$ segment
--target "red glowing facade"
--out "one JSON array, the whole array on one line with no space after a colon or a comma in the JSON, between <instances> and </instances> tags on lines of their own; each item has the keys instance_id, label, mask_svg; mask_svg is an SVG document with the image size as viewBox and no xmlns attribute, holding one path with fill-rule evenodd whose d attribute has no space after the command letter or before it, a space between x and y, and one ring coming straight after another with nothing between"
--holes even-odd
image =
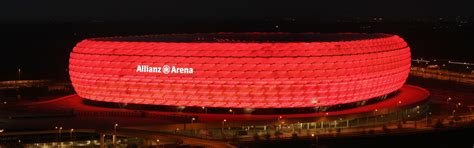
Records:
<instances>
[{"instance_id":1,"label":"red glowing facade","mask_svg":"<svg viewBox=\"0 0 474 148\"><path fill-rule=\"evenodd\" d=\"M403 86L410 70L410 50L405 41L396 35L380 34L332 34L328 35L308 33L293 34L277 33L222 33L218 34L187 34L87 39L77 44L70 56L69 70L72 83L78 95L84 98L98 101L139 104L244 108L284 108L326 106L362 101L388 94L397 90Z\"/></svg>"}]
</instances>

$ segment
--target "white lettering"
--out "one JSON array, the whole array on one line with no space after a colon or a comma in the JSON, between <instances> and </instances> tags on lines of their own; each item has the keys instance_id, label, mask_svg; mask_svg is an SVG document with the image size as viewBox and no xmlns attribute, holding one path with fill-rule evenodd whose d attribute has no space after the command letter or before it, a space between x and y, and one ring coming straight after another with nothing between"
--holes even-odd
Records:
<instances>
[{"instance_id":1,"label":"white lettering","mask_svg":"<svg viewBox=\"0 0 474 148\"><path fill-rule=\"evenodd\" d=\"M155 66L143 65L137 65L136 72L147 73L161 73L166 74L170 73L175 74L193 74L194 70L193 68L181 67L171 66L171 69L168 65L153 67ZM163 67L163 72L162 70Z\"/></svg>"},{"instance_id":2,"label":"white lettering","mask_svg":"<svg viewBox=\"0 0 474 148\"><path fill-rule=\"evenodd\" d=\"M141 65L138 65L136 71L137 72L142 72Z\"/></svg>"}]
</instances>

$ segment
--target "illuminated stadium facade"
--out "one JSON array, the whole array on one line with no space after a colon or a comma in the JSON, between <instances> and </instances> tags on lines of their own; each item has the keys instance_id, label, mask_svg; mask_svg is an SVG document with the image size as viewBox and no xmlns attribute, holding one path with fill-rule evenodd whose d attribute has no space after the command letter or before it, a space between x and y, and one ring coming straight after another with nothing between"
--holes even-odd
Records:
<instances>
[{"instance_id":1,"label":"illuminated stadium facade","mask_svg":"<svg viewBox=\"0 0 474 148\"><path fill-rule=\"evenodd\" d=\"M184 34L117 37L87 39L77 44L70 56L69 70L72 83L79 96L95 102L105 102L125 104L189 107L233 108L240 109L249 108L253 109L306 108L341 106L359 106L369 102L380 101L397 95L398 91L404 84L410 70L410 50L406 42L396 35L384 34L355 34L351 33L337 34L297 33L218 33L214 34Z\"/></svg>"}]
</instances>

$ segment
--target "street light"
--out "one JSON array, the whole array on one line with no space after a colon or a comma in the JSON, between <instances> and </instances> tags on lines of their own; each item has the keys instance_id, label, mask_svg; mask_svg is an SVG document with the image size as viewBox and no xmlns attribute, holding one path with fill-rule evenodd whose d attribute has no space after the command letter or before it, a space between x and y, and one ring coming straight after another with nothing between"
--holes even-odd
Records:
<instances>
[{"instance_id":1,"label":"street light","mask_svg":"<svg viewBox=\"0 0 474 148\"><path fill-rule=\"evenodd\" d=\"M116 123L114 125L114 132L112 136L112 142L115 147L116 144L116 132L117 128L119 125L120 124Z\"/></svg>"},{"instance_id":2,"label":"street light","mask_svg":"<svg viewBox=\"0 0 474 148\"><path fill-rule=\"evenodd\" d=\"M70 129L70 139L72 142L73 138L73 133L74 129Z\"/></svg>"},{"instance_id":3,"label":"street light","mask_svg":"<svg viewBox=\"0 0 474 148\"><path fill-rule=\"evenodd\" d=\"M63 128L64 127L59 127L58 132L59 130L59 141L61 141L61 132Z\"/></svg>"},{"instance_id":4,"label":"street light","mask_svg":"<svg viewBox=\"0 0 474 148\"><path fill-rule=\"evenodd\" d=\"M232 113L233 117L235 114L235 112L231 109L229 109L229 112Z\"/></svg>"},{"instance_id":5,"label":"street light","mask_svg":"<svg viewBox=\"0 0 474 148\"><path fill-rule=\"evenodd\" d=\"M397 108L396 113L397 120L400 120L399 112L402 111L399 107L402 103L402 102L400 99L397 104ZM402 115L403 117L403 114Z\"/></svg>"},{"instance_id":6,"label":"street light","mask_svg":"<svg viewBox=\"0 0 474 148\"><path fill-rule=\"evenodd\" d=\"M160 144L160 140L158 139L156 140L157 144L157 146L158 148Z\"/></svg>"},{"instance_id":7,"label":"street light","mask_svg":"<svg viewBox=\"0 0 474 148\"><path fill-rule=\"evenodd\" d=\"M225 119L223 119L222 124L222 128L221 126L222 133L224 129L224 125L227 120Z\"/></svg>"},{"instance_id":8,"label":"street light","mask_svg":"<svg viewBox=\"0 0 474 148\"><path fill-rule=\"evenodd\" d=\"M58 130L58 127L56 126L53 128L56 130ZM56 140L60 141L59 140L59 134ZM59 133L59 132L58 131L58 133Z\"/></svg>"},{"instance_id":9,"label":"street light","mask_svg":"<svg viewBox=\"0 0 474 148\"><path fill-rule=\"evenodd\" d=\"M447 101L446 105L447 103L448 105L449 101L451 101L451 97L448 97L446 103Z\"/></svg>"},{"instance_id":10,"label":"street light","mask_svg":"<svg viewBox=\"0 0 474 148\"><path fill-rule=\"evenodd\" d=\"M18 80L21 80L21 68L18 68Z\"/></svg>"},{"instance_id":11,"label":"street light","mask_svg":"<svg viewBox=\"0 0 474 148\"><path fill-rule=\"evenodd\" d=\"M118 126L120 126L116 123L114 126L114 132L115 134Z\"/></svg>"},{"instance_id":12,"label":"street light","mask_svg":"<svg viewBox=\"0 0 474 148\"><path fill-rule=\"evenodd\" d=\"M377 115L378 109L375 109L374 112L374 119L376 125L377 123Z\"/></svg>"},{"instance_id":13,"label":"street light","mask_svg":"<svg viewBox=\"0 0 474 148\"><path fill-rule=\"evenodd\" d=\"M430 112L428 112L426 116L426 125L429 125L430 122L429 119L431 120L431 118L430 118L432 113Z\"/></svg>"},{"instance_id":14,"label":"street light","mask_svg":"<svg viewBox=\"0 0 474 148\"><path fill-rule=\"evenodd\" d=\"M193 131L194 134L194 125L193 124L195 120L194 116L191 120L191 127Z\"/></svg>"}]
</instances>

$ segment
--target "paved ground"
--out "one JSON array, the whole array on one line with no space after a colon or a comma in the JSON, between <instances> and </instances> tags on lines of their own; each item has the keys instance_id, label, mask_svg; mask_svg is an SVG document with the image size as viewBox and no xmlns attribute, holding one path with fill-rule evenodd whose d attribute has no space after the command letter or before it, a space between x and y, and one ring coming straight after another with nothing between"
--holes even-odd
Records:
<instances>
[{"instance_id":1,"label":"paved ground","mask_svg":"<svg viewBox=\"0 0 474 148\"><path fill-rule=\"evenodd\" d=\"M152 139L159 139L161 143L161 141L169 141L176 141L177 139L181 140L183 145L198 146L204 146L210 148L232 148L236 147L232 145L225 141L209 140L197 138L188 137L182 136L178 136L166 134L159 134L155 133L153 134L147 133L143 133L137 130L132 130L134 131L119 131L118 134L120 135L132 137L140 137ZM166 143L162 143L160 144L164 144Z\"/></svg>"}]
</instances>

